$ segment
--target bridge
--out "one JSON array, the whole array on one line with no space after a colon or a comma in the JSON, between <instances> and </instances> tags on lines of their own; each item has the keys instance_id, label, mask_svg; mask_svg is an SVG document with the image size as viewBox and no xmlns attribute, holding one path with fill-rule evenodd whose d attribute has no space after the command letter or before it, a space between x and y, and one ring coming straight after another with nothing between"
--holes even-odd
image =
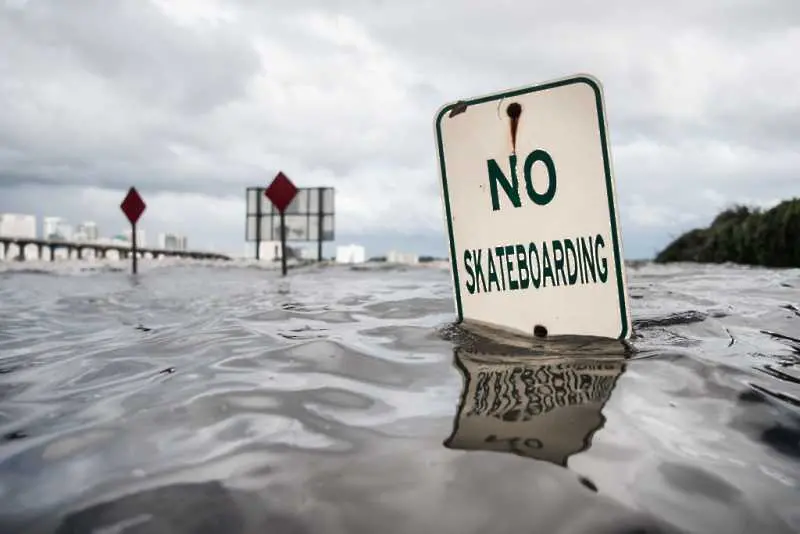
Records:
<instances>
[{"instance_id":1,"label":"bridge","mask_svg":"<svg viewBox=\"0 0 800 534\"><path fill-rule=\"evenodd\" d=\"M3 253L3 258L8 259L12 244L17 247L17 255L14 259L23 262L26 258L25 250L34 246L38 252L37 260L45 260L45 251L49 251L49 261L56 261L56 250L66 250L68 259L83 259L84 251L94 251L94 257L104 259L109 251L116 251L120 259L128 259L132 251L129 243L70 242L72 241L11 237L0 237L0 247ZM142 247L136 247L139 257L144 258L148 256L154 259L162 257L170 257L227 261L231 259L229 256L217 253L197 251L187 251Z\"/></svg>"}]
</instances>

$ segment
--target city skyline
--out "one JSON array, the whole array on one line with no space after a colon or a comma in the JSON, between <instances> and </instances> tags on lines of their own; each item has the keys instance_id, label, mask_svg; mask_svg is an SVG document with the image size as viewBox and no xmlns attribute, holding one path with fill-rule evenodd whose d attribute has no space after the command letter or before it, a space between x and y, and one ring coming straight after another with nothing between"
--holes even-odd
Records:
<instances>
[{"instance_id":1,"label":"city skyline","mask_svg":"<svg viewBox=\"0 0 800 534\"><path fill-rule=\"evenodd\" d=\"M97 223L93 221L83 221L74 225L64 217L49 215L41 218L31 214L11 213L0 213L0 237L12 237L51 240L61 240L69 242L103 243L116 241L131 242L131 229L123 230L115 234L102 234ZM335 259L338 263L343 250L354 259L351 263L360 263L369 259L382 258L392 263L417 264L420 257L447 259L447 255L419 253L414 246L397 248L393 246L368 247L361 244L342 240L323 243L323 258L328 259ZM154 248L168 250L190 250L188 244L188 236L170 232L161 232L157 234L157 244L148 242L146 229L137 226L137 244L143 248ZM317 244L302 241L286 243L302 259L315 259L317 255ZM33 219L33 225L28 222L28 232L8 232L3 225L4 217ZM279 242L266 240L261 242L261 256L264 261L273 261L280 258ZM246 258L254 258L254 243L244 243L244 253L228 253L231 257ZM226 252L210 249L196 249L208 252Z\"/></svg>"},{"instance_id":2,"label":"city skyline","mask_svg":"<svg viewBox=\"0 0 800 534\"><path fill-rule=\"evenodd\" d=\"M343 234L333 241L323 243L323 254L327 259L336 257L338 247L355 244L364 247L366 258L386 257L394 251L400 254L409 254L421 257L447 258L447 243L443 236L417 235L413 234L387 237L379 234L352 234ZM117 220L118 231L102 233L101 229L108 226L95 221L83 220L77 216L83 222L73 223L70 218L54 215L41 215L41 211L35 214L15 214L32 216L36 219L37 237L44 238L47 227L45 222L49 219L60 222L66 227L77 230L80 226L88 224L95 228L100 239L124 238L130 241L130 225L125 219L117 204L112 206L113 215L109 216L106 210L99 211L102 220ZM170 232L158 232L156 244L147 239L153 235L148 229L147 220L150 208L148 208L137 225L138 243L159 248L166 235L176 236L184 241L196 242L191 236L174 231ZM216 247L210 246L191 245L191 249L228 254L232 257L251 257L255 254L252 245L244 242L244 229L239 242ZM288 245L299 252L307 247L314 248L307 253L316 256L317 243L289 240ZM261 247L276 247L280 242L264 240ZM120 198L124 197L124 191L119 191ZM264 258L272 254L263 252ZM245 219L243 211L242 224Z\"/></svg>"},{"instance_id":3,"label":"city skyline","mask_svg":"<svg viewBox=\"0 0 800 534\"><path fill-rule=\"evenodd\" d=\"M114 233L102 234L96 222L88 220L74 223L64 217L53 215L41 217L32 214L20 213L0 213L0 237L13 237L57 241L96 243L110 241L131 241L131 229L122 229ZM157 237L157 244L151 247L169 250L188 250L188 236L172 232L158 232ZM137 228L137 243L144 248L148 245L146 228ZM6 222L13 221L13 226L7 227Z\"/></svg>"},{"instance_id":4,"label":"city skyline","mask_svg":"<svg viewBox=\"0 0 800 534\"><path fill-rule=\"evenodd\" d=\"M112 245L116 242L132 243L133 229L109 237L101 236L97 224L93 221L84 221L73 226L66 218L55 216L42 217L41 224L35 215L14 213L0 213L0 238L5 238L67 244L73 249L80 250L83 243L91 250L91 245ZM332 242L325 243L322 257L318 257L319 251L316 245L294 246L287 243L287 249L293 257L303 260L332 260L338 263L357 264L375 260L400 264L416 264L438 259L444 260L447 258L420 254L390 248L384 255L368 256L364 246L354 243L343 245ZM143 229L136 228L137 242L141 248L169 251L188 251L188 240L187 236L161 232L158 236L158 244L148 246ZM280 242L262 241L260 245L262 262L278 261L281 257ZM6 248L0 256L0 260L29 256L28 247L33 247L39 251L35 253L41 260L43 252L42 244L31 243L23 252L11 241L12 250ZM52 259L71 258L70 248L58 248L51 251ZM231 255L231 257L254 258L255 243L246 242L244 255ZM95 258L94 253L82 257L79 255L72 259L84 259ZM329 249L335 247L335 253L332 257L328 255Z\"/></svg>"}]
</instances>

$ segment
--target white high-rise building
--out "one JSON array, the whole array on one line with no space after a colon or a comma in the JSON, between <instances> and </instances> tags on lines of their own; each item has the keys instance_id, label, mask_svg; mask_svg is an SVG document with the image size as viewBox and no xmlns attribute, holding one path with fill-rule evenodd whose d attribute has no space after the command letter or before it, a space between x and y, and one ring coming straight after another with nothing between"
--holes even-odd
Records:
<instances>
[{"instance_id":1,"label":"white high-rise building","mask_svg":"<svg viewBox=\"0 0 800 534\"><path fill-rule=\"evenodd\" d=\"M188 240L186 236L179 235L168 233L160 233L158 243L159 248L167 250L171 250L184 251L188 250Z\"/></svg>"},{"instance_id":2,"label":"white high-rise building","mask_svg":"<svg viewBox=\"0 0 800 534\"><path fill-rule=\"evenodd\" d=\"M144 230L140 229L136 231L137 247L142 248L146 247L146 242L145 238L146 236ZM132 242L132 234L131 230L125 230L124 234L129 242Z\"/></svg>"},{"instance_id":3,"label":"white high-rise building","mask_svg":"<svg viewBox=\"0 0 800 534\"><path fill-rule=\"evenodd\" d=\"M33 215L5 213L7 214L0 214L0 236L5 237L27 238L34 239L37 237L36 217Z\"/></svg>"},{"instance_id":4,"label":"white high-rise building","mask_svg":"<svg viewBox=\"0 0 800 534\"><path fill-rule=\"evenodd\" d=\"M43 220L43 238L47 240L71 240L73 237L73 232L71 227L64 218L58 217L45 217Z\"/></svg>"},{"instance_id":5,"label":"white high-rise building","mask_svg":"<svg viewBox=\"0 0 800 534\"><path fill-rule=\"evenodd\" d=\"M96 223L91 221L87 221L77 226L74 238L77 242L79 240L91 242L96 242L99 238L99 234L98 229Z\"/></svg>"},{"instance_id":6,"label":"white high-rise building","mask_svg":"<svg viewBox=\"0 0 800 534\"><path fill-rule=\"evenodd\" d=\"M345 246L338 246L336 250L336 262L339 263L351 264L364 263L366 255L364 246L361 246L352 244Z\"/></svg>"},{"instance_id":7,"label":"white high-rise building","mask_svg":"<svg viewBox=\"0 0 800 534\"><path fill-rule=\"evenodd\" d=\"M43 217L43 239L47 240L52 238L56 236L58 226L62 220L60 217Z\"/></svg>"}]
</instances>

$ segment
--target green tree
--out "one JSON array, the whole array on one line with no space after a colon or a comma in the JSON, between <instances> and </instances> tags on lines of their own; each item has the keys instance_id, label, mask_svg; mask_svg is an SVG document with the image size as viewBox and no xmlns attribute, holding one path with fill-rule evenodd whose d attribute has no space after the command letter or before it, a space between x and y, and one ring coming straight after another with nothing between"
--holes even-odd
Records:
<instances>
[{"instance_id":1,"label":"green tree","mask_svg":"<svg viewBox=\"0 0 800 534\"><path fill-rule=\"evenodd\" d=\"M800 198L785 201L766 211L739 205L725 210L716 217L708 228L691 230L677 238L656 256L655 261L661 263L680 261L687 262L719 263L726 262L774 267L800 267Z\"/></svg>"}]
</instances>

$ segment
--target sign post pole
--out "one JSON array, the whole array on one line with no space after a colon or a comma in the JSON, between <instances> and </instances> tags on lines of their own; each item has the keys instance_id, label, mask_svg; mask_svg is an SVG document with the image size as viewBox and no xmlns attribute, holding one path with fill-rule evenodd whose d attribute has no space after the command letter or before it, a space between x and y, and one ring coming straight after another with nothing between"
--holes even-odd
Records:
<instances>
[{"instance_id":1,"label":"sign post pole","mask_svg":"<svg viewBox=\"0 0 800 534\"><path fill-rule=\"evenodd\" d=\"M131 225L131 229L132 233L131 235L131 239L132 263L132 273L137 274L138 259L137 242L137 237L136 224L134 221Z\"/></svg>"},{"instance_id":2,"label":"sign post pole","mask_svg":"<svg viewBox=\"0 0 800 534\"><path fill-rule=\"evenodd\" d=\"M287 273L286 241L286 232L285 217L285 213L282 209L280 212L281 242L281 252L282 274L285 277Z\"/></svg>"},{"instance_id":3,"label":"sign post pole","mask_svg":"<svg viewBox=\"0 0 800 534\"><path fill-rule=\"evenodd\" d=\"M267 198L271 201L279 213L280 217L281 251L282 275L285 276L287 272L286 243L286 234L285 213L286 209L294 199L297 194L298 190L291 181L283 172L279 172L264 193Z\"/></svg>"},{"instance_id":4,"label":"sign post pole","mask_svg":"<svg viewBox=\"0 0 800 534\"><path fill-rule=\"evenodd\" d=\"M137 236L136 226L139 219L146 208L146 205L141 197L135 187L131 187L122 202L120 208L126 216L131 225L131 244L132 266L132 273L137 274L138 261Z\"/></svg>"},{"instance_id":5,"label":"sign post pole","mask_svg":"<svg viewBox=\"0 0 800 534\"><path fill-rule=\"evenodd\" d=\"M259 197L257 189L256 200L256 224L255 226L256 238L255 258L258 262L260 259L261 230L262 220L261 200Z\"/></svg>"},{"instance_id":6,"label":"sign post pole","mask_svg":"<svg viewBox=\"0 0 800 534\"><path fill-rule=\"evenodd\" d=\"M323 204L324 192L324 188L318 188L318 261L322 263L323 257L323 232L324 224L323 226L324 209Z\"/></svg>"}]
</instances>

